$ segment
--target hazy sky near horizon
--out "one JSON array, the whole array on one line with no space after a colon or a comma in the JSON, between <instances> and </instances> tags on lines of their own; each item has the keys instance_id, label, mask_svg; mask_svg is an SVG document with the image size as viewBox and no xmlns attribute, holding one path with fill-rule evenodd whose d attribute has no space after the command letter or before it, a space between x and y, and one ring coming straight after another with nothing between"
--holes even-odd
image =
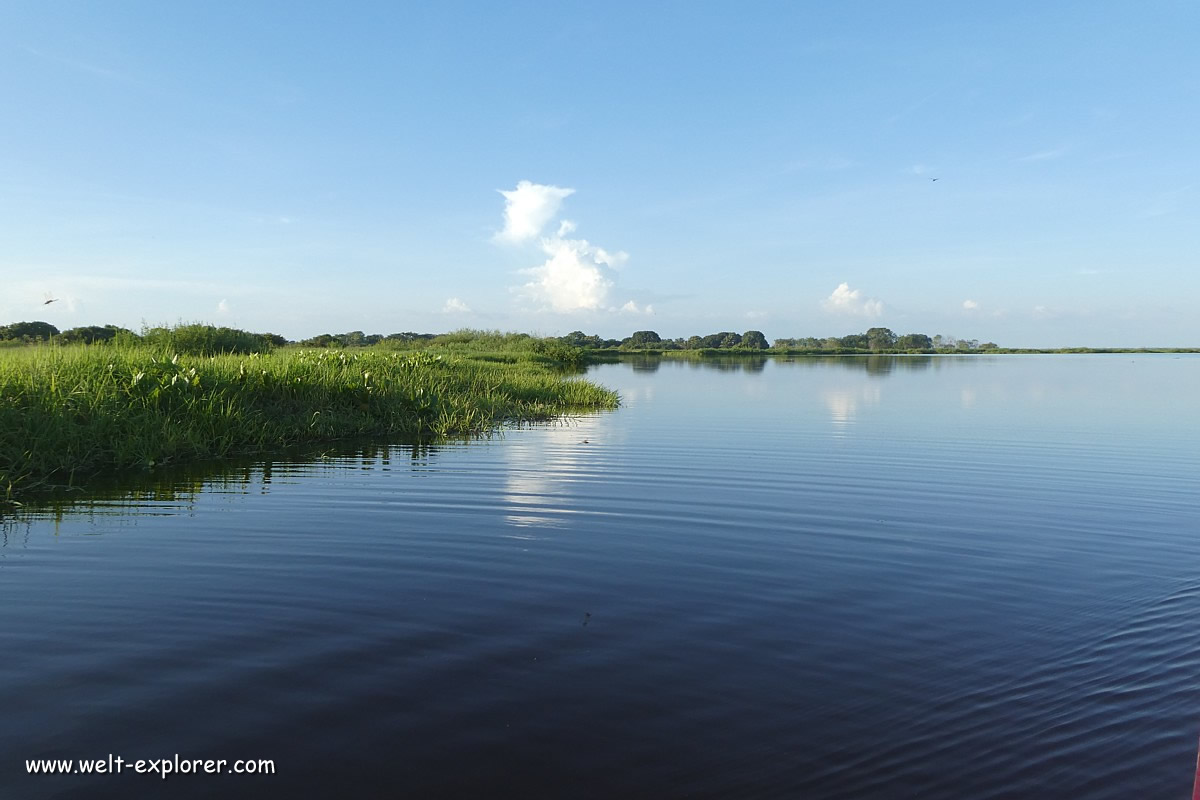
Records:
<instances>
[{"instance_id":1,"label":"hazy sky near horizon","mask_svg":"<svg viewBox=\"0 0 1200 800\"><path fill-rule=\"evenodd\" d=\"M60 327L201 320L298 337L345 330L438 332L468 326L560 334L576 329L618 338L644 328L669 336L761 329L769 338L852 333L875 325L1025 346L1200 345L1200 50L1200 6L1193 2L836 3L402 3L48 2L7 2L0 25L0 323L41 318Z\"/></svg>"}]
</instances>

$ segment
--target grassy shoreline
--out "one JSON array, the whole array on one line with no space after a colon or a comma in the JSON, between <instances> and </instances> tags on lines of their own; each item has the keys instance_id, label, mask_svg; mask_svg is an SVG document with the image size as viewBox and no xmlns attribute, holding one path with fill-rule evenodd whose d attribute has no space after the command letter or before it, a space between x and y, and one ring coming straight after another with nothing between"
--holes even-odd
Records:
<instances>
[{"instance_id":1,"label":"grassy shoreline","mask_svg":"<svg viewBox=\"0 0 1200 800\"><path fill-rule=\"evenodd\" d=\"M146 345L44 346L0 351L0 501L85 483L91 478L109 472L276 449L296 444L370 436L406 441L479 434L506 423L546 419L568 412L616 408L620 398L610 390L554 372L550 359L489 360L482 354L440 355L418 351L405 352L283 349L271 354L201 356L179 354Z\"/></svg>"}]
</instances>

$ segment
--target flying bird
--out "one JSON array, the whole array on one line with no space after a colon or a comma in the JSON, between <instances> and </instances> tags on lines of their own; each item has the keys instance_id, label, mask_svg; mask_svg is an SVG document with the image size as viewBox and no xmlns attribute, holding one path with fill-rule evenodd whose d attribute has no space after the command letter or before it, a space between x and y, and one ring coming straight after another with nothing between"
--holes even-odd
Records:
<instances>
[{"instance_id":1,"label":"flying bird","mask_svg":"<svg viewBox=\"0 0 1200 800\"><path fill-rule=\"evenodd\" d=\"M936 178L931 178L931 181L935 182L939 180L939 178L934 177Z\"/></svg>"},{"instance_id":2,"label":"flying bird","mask_svg":"<svg viewBox=\"0 0 1200 800\"><path fill-rule=\"evenodd\" d=\"M51 294L47 293L45 296L46 298L42 305L48 305L54 302L58 302L58 298L54 298Z\"/></svg>"}]
</instances>

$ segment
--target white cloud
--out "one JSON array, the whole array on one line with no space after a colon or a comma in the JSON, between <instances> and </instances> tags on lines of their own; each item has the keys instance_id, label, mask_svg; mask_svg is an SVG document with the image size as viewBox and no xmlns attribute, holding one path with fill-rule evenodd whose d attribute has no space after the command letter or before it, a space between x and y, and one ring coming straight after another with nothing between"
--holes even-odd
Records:
<instances>
[{"instance_id":1,"label":"white cloud","mask_svg":"<svg viewBox=\"0 0 1200 800\"><path fill-rule=\"evenodd\" d=\"M965 299L962 304L962 308L969 311L978 309L980 305L976 301L969 299Z\"/></svg>"},{"instance_id":2,"label":"white cloud","mask_svg":"<svg viewBox=\"0 0 1200 800\"><path fill-rule=\"evenodd\" d=\"M613 268L628 259L625 253L612 254L581 239L567 239L553 237L541 240L541 249L549 257L542 265L522 271L534 278L522 288L525 294L559 312L603 309L607 304L608 296L614 284Z\"/></svg>"},{"instance_id":3,"label":"white cloud","mask_svg":"<svg viewBox=\"0 0 1200 800\"><path fill-rule=\"evenodd\" d=\"M883 302L873 298L863 298L860 290L851 288L847 283L843 282L833 291L829 297L822 301L822 306L827 312L870 317L879 317L883 312Z\"/></svg>"},{"instance_id":4,"label":"white cloud","mask_svg":"<svg viewBox=\"0 0 1200 800\"><path fill-rule=\"evenodd\" d=\"M521 243L537 237L548 222L556 216L563 200L574 193L574 189L533 183L526 180L519 182L516 189L511 191L499 190L506 200L504 229L495 235L495 240L512 243ZM560 236L566 233L560 229Z\"/></svg>"},{"instance_id":5,"label":"white cloud","mask_svg":"<svg viewBox=\"0 0 1200 800\"><path fill-rule=\"evenodd\" d=\"M226 314L230 313L230 308L228 303L226 299L219 300L217 307L217 313L222 314Z\"/></svg>"},{"instance_id":6,"label":"white cloud","mask_svg":"<svg viewBox=\"0 0 1200 800\"><path fill-rule=\"evenodd\" d=\"M447 314L456 313L469 313L471 310L469 306L460 299L456 297L452 297L446 300L442 311Z\"/></svg>"},{"instance_id":7,"label":"white cloud","mask_svg":"<svg viewBox=\"0 0 1200 800\"><path fill-rule=\"evenodd\" d=\"M764 319L769 316L768 312L759 310L746 311L745 317L751 320Z\"/></svg>"},{"instance_id":8,"label":"white cloud","mask_svg":"<svg viewBox=\"0 0 1200 800\"><path fill-rule=\"evenodd\" d=\"M616 272L628 261L628 255L621 251L610 251L582 239L567 238L578 228L572 220L561 220L554 235L541 237L537 246L547 258L542 264L522 271L532 279L519 289L527 297L559 313L593 310L617 310L610 305L609 296L615 284ZM504 230L496 235L495 240L519 244L539 236L542 230L557 214L563 200L575 190L521 181L515 190L501 192L506 199ZM653 313L650 305L641 310L631 301L620 310L629 311L631 302L637 313Z\"/></svg>"},{"instance_id":9,"label":"white cloud","mask_svg":"<svg viewBox=\"0 0 1200 800\"><path fill-rule=\"evenodd\" d=\"M639 307L633 300L628 300L620 309L620 311L626 313L652 315L655 313L652 305L648 304L643 307Z\"/></svg>"}]
</instances>

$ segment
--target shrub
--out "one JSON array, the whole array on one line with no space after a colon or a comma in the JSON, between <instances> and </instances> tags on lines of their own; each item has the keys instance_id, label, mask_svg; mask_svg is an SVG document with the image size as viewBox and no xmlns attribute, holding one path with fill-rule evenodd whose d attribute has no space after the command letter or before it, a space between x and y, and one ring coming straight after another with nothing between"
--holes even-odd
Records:
<instances>
[{"instance_id":1,"label":"shrub","mask_svg":"<svg viewBox=\"0 0 1200 800\"><path fill-rule=\"evenodd\" d=\"M144 330L142 336L146 343L176 353L199 355L242 354L269 352L276 346L268 336L238 329L200 324L184 324L172 328L158 327Z\"/></svg>"}]
</instances>

